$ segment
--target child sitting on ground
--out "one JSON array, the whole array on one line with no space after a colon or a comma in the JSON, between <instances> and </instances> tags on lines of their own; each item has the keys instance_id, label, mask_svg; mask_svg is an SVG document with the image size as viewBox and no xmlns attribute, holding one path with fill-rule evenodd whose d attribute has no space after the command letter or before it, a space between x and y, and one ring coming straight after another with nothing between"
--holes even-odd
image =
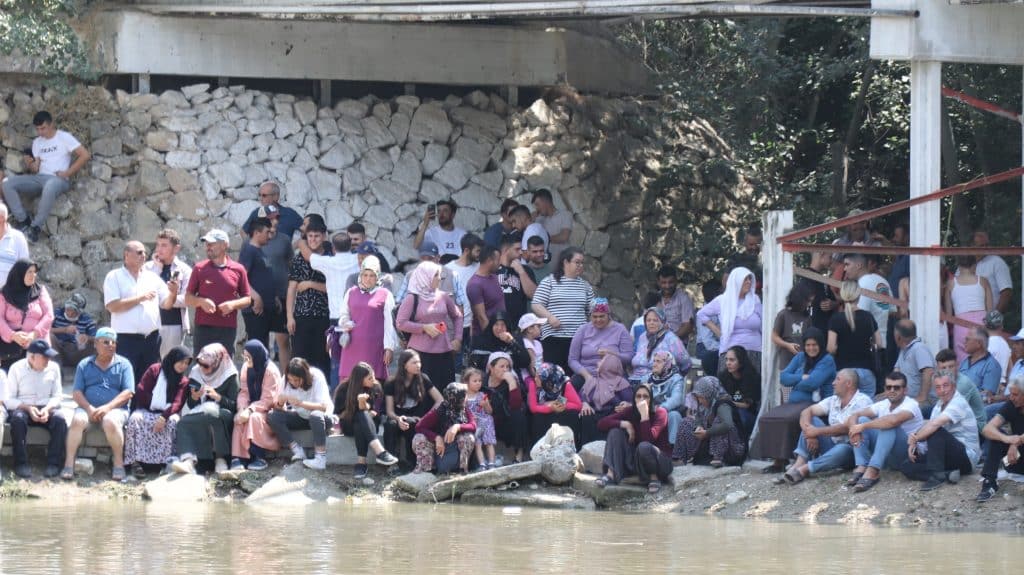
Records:
<instances>
[{"instance_id":1,"label":"child sitting on ground","mask_svg":"<svg viewBox=\"0 0 1024 575\"><path fill-rule=\"evenodd\" d=\"M487 393L482 390L483 384L483 374L479 369L469 368L463 372L461 381L467 385L466 405L475 418L477 427L476 434L475 452L480 471L496 467L495 463L496 459L495 451L496 439L494 420L492 414L493 410ZM484 456L486 450L486 460Z\"/></svg>"}]
</instances>

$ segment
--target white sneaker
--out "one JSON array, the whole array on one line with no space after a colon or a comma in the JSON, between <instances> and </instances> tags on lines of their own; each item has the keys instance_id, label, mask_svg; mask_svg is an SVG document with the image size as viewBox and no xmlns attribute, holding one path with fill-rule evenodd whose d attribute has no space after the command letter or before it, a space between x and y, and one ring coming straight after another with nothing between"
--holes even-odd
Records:
<instances>
[{"instance_id":1,"label":"white sneaker","mask_svg":"<svg viewBox=\"0 0 1024 575\"><path fill-rule=\"evenodd\" d=\"M173 472L181 474L195 474L194 462L190 459L185 459L172 462L171 464L171 468Z\"/></svg>"},{"instance_id":2,"label":"white sneaker","mask_svg":"<svg viewBox=\"0 0 1024 575\"><path fill-rule=\"evenodd\" d=\"M228 470L228 465L224 458L215 458L215 473L220 473L224 472Z\"/></svg>"},{"instance_id":3,"label":"white sneaker","mask_svg":"<svg viewBox=\"0 0 1024 575\"><path fill-rule=\"evenodd\" d=\"M303 460L303 465L310 469L317 470L322 470L326 469L326 453L316 453L313 459L307 459Z\"/></svg>"},{"instance_id":4,"label":"white sneaker","mask_svg":"<svg viewBox=\"0 0 1024 575\"><path fill-rule=\"evenodd\" d=\"M299 444L296 443L291 446L292 455L291 460L293 462L302 461L306 459L306 455L305 451Z\"/></svg>"}]
</instances>

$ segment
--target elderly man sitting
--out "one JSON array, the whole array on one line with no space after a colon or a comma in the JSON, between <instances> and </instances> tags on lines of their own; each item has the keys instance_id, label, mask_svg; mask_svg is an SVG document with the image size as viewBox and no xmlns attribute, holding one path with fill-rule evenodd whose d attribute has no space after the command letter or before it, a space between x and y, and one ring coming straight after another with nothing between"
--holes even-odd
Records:
<instances>
[{"instance_id":1,"label":"elderly man sitting","mask_svg":"<svg viewBox=\"0 0 1024 575\"><path fill-rule=\"evenodd\" d=\"M116 354L117 333L112 329L106 326L96 332L96 354L81 360L76 369L73 390L73 399L77 405L67 437L65 464L61 474L62 479L69 480L74 478L74 459L86 429L90 423L101 424L112 452L112 478L116 481L123 481L126 477L123 460L124 426L128 417L127 405L133 395L134 385L134 376L131 364L125 357Z\"/></svg>"},{"instance_id":2,"label":"elderly man sitting","mask_svg":"<svg viewBox=\"0 0 1024 575\"><path fill-rule=\"evenodd\" d=\"M925 423L916 399L907 397L907 377L901 373L893 372L886 376L884 386L886 398L853 414L848 421L850 442L853 446L856 465L853 475L847 483L856 492L866 491L879 482L881 468L899 469L907 457L907 437L916 431Z\"/></svg>"},{"instance_id":3,"label":"elderly man sitting","mask_svg":"<svg viewBox=\"0 0 1024 575\"><path fill-rule=\"evenodd\" d=\"M988 439L986 457L982 471L983 485L975 501L982 502L990 500L998 490L997 475L1001 463L1005 465L1007 473L1024 474L1024 461L1021 460L1020 447L1024 440L1024 377L1017 376L1010 379L1008 386L1009 398L983 429L982 435ZM1003 427L1008 424L1011 434L1003 433Z\"/></svg>"},{"instance_id":4,"label":"elderly man sitting","mask_svg":"<svg viewBox=\"0 0 1024 575\"><path fill-rule=\"evenodd\" d=\"M57 352L52 349L45 340L37 339L27 347L27 357L17 361L9 369L7 383L8 395L4 402L10 413L11 433L15 464L15 475L28 480L32 475L27 456L27 440L28 426L46 427L50 434L45 473L46 478L56 477L64 457L67 426L63 412L60 408L62 398L61 375L59 363L50 360L57 356Z\"/></svg>"},{"instance_id":5,"label":"elderly man sitting","mask_svg":"<svg viewBox=\"0 0 1024 575\"><path fill-rule=\"evenodd\" d=\"M839 468L852 468L854 464L854 453L849 441L848 421L853 414L870 406L872 399L858 390L858 379L856 371L848 368L839 371L833 383L834 395L804 409L800 416L801 433L795 450L796 460L779 482L783 481L792 485L801 481L811 474Z\"/></svg>"},{"instance_id":6,"label":"elderly man sitting","mask_svg":"<svg viewBox=\"0 0 1024 575\"><path fill-rule=\"evenodd\" d=\"M957 483L962 475L969 474L978 460L980 451L979 447L977 422L966 400L958 392L950 372L941 372L933 378L933 387L938 399L929 419L918 431L908 436L908 453L909 461L904 463L902 471L908 478L925 482L920 491L930 491L942 486L946 481Z\"/></svg>"}]
</instances>

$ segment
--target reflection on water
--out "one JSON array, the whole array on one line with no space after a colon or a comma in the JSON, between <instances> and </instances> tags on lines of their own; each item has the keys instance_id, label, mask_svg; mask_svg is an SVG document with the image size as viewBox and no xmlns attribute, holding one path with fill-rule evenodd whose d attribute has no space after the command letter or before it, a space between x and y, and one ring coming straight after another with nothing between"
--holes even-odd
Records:
<instances>
[{"instance_id":1,"label":"reflection on water","mask_svg":"<svg viewBox=\"0 0 1024 575\"><path fill-rule=\"evenodd\" d=\"M430 573L488 575L503 573L680 573L697 569L702 573L804 573L812 571L840 573L938 573L1009 572L1017 567L1008 549L1017 538L1002 534L935 533L889 528L802 525L692 517L670 514L624 514L525 509L515 514L491 507L404 504L286 507L220 504L168 505L114 502L78 503L29 502L0 502L0 572L7 573L284 573Z\"/></svg>"}]
</instances>

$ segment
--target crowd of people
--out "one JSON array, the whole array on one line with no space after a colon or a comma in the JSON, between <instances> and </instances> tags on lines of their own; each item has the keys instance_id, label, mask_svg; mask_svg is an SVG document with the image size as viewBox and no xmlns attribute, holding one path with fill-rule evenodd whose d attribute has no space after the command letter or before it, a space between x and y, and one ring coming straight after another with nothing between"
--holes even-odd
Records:
<instances>
[{"instance_id":1,"label":"crowd of people","mask_svg":"<svg viewBox=\"0 0 1024 575\"><path fill-rule=\"evenodd\" d=\"M794 484L829 469L851 469L849 484L858 493L875 487L885 470L897 470L933 489L963 476L984 460L981 501L995 495L1000 462L1017 473L1024 426L1024 330L1005 341L998 332L1013 289L1005 262L995 256L958 258L957 273L944 279L945 311L958 318L946 348L936 354L918 338L907 309L871 295L909 294L908 257L889 262L860 254L811 254L810 269L844 281L837 290L810 279L795 284L767 339L778 349L779 364L762 374L761 232L751 227L723 273L703 286L704 305L698 310L671 266L662 267L638 317L627 326L614 318L610 304L585 278L586 255L569 242L573 221L544 188L531 192L532 209L509 197L501 205L501 220L478 234L455 226L458 205L449 198L428 206L412 243L419 255L396 283L390 263L359 222L328 222L319 214L301 214L280 203L281 185L271 181L259 186L259 206L244 223L236 257L227 232L212 228L200 238L207 257L191 266L178 256L184 239L173 229L123 243L123 265L107 273L102 302L111 320L102 326L85 311L89 302L78 292L55 308L30 251L55 196L67 189L67 180L88 161L88 152L41 111L27 164L33 174L2 179L10 209L0 204L0 419L10 421L16 475L31 477L26 448L27 427L45 427L51 433L44 475L73 479L75 455L90 424L102 429L112 450L112 478L141 477L156 467L179 473L267 468L267 458L281 450L313 470L326 469L327 436L340 432L356 441L356 477L366 476L370 462L418 471L465 472L503 465L499 442L517 463L553 423L571 428L577 445L606 440L600 487L636 476L656 493L675 465L738 465L745 460L755 431L779 484ZM898 225L890 240L854 223L835 242L839 245L905 242L907 227ZM73 413L62 410L61 364L74 369ZM16 197L41 192L40 213L30 221ZM777 377L782 393L762 410L762 392ZM311 431L312 453L295 439L295 430ZM703 371L691 387L686 377L695 364ZM979 231L974 245L987 245L987 236Z\"/></svg>"}]
</instances>

